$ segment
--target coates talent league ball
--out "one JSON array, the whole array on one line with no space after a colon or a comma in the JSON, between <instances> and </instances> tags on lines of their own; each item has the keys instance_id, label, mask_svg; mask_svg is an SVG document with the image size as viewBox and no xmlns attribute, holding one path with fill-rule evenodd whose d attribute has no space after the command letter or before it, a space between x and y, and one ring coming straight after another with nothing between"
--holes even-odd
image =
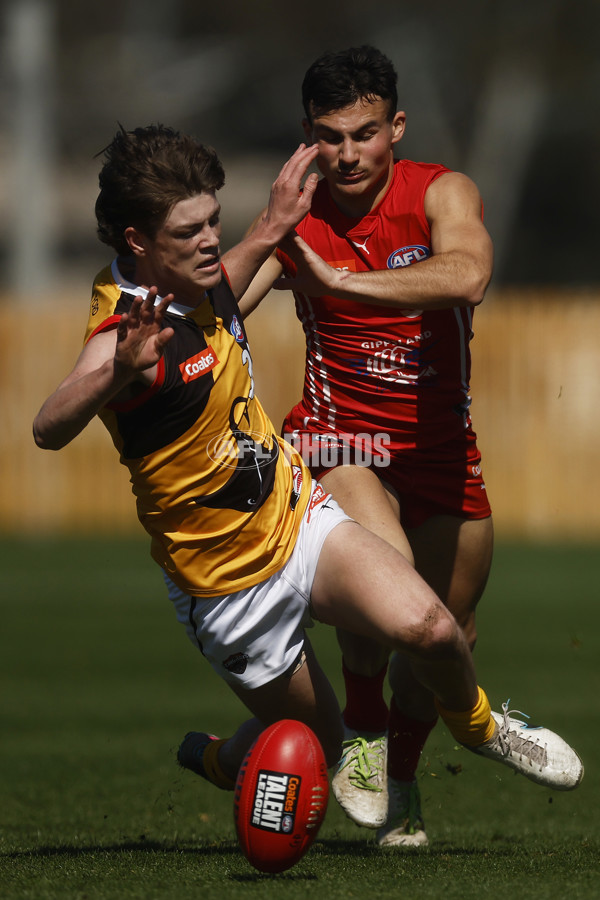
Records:
<instances>
[{"instance_id":1,"label":"coates talent league ball","mask_svg":"<svg viewBox=\"0 0 600 900\"><path fill-rule=\"evenodd\" d=\"M322 748L314 732L307 725L295 720L285 719L275 723L264 730L249 750L240 768L235 789L234 814L237 834L244 855L255 868L265 873L278 873L290 868L306 853L316 836L326 813L329 790L326 762Z\"/></svg>"}]
</instances>

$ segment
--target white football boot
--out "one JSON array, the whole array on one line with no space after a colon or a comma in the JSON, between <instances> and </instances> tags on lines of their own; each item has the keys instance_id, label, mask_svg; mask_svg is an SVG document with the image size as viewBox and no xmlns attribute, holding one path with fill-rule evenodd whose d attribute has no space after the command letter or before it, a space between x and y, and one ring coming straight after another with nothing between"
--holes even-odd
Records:
<instances>
[{"instance_id":1,"label":"white football boot","mask_svg":"<svg viewBox=\"0 0 600 900\"><path fill-rule=\"evenodd\" d=\"M388 793L389 797L388 816L386 824L377 830L377 842L380 847L401 848L401 849L423 847L429 845L421 812L419 787L416 780L409 782L402 782L388 776Z\"/></svg>"},{"instance_id":2,"label":"white football boot","mask_svg":"<svg viewBox=\"0 0 600 900\"><path fill-rule=\"evenodd\" d=\"M509 702L502 704L503 716L492 711L492 715L497 725L497 730L492 738L484 744L467 748L478 754L497 761L508 766L536 783L553 789L566 791L575 789L582 780L584 772L582 761L574 750L559 736L545 727L532 726L510 716L514 714L528 718L525 714L517 710L508 711Z\"/></svg>"},{"instance_id":3,"label":"white football boot","mask_svg":"<svg viewBox=\"0 0 600 900\"><path fill-rule=\"evenodd\" d=\"M342 755L335 775L332 780L332 790L338 802L348 817L357 824L369 828L378 828L384 824L387 818L388 802L387 777L387 734L360 733L346 728Z\"/></svg>"}]
</instances>

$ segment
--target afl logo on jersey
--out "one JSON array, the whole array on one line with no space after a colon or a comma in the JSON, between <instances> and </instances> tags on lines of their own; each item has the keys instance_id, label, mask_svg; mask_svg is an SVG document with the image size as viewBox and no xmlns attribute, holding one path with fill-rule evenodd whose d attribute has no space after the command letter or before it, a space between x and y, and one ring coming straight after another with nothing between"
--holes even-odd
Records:
<instances>
[{"instance_id":1,"label":"afl logo on jersey","mask_svg":"<svg viewBox=\"0 0 600 900\"><path fill-rule=\"evenodd\" d=\"M410 245L396 250L388 256L387 265L388 269L394 269L400 267L405 267L423 260L430 256L430 248L423 245Z\"/></svg>"},{"instance_id":2,"label":"afl logo on jersey","mask_svg":"<svg viewBox=\"0 0 600 900\"><path fill-rule=\"evenodd\" d=\"M230 332L235 339L239 343L244 343L245 339L244 333L239 321L236 315L234 315L230 327Z\"/></svg>"}]
</instances>

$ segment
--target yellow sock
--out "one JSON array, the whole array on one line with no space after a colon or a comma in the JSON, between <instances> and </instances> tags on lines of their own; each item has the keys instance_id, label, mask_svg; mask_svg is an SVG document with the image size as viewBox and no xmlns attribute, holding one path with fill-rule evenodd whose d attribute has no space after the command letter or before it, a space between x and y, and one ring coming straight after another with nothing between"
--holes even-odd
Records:
<instances>
[{"instance_id":1,"label":"yellow sock","mask_svg":"<svg viewBox=\"0 0 600 900\"><path fill-rule=\"evenodd\" d=\"M235 790L235 780L231 779L223 770L218 760L218 752L220 748L226 741L226 739L219 739L208 743L202 756L202 764L210 780L218 787L227 790Z\"/></svg>"},{"instance_id":2,"label":"yellow sock","mask_svg":"<svg viewBox=\"0 0 600 900\"><path fill-rule=\"evenodd\" d=\"M437 700L435 701L436 707L441 717L457 741L468 746L477 746L491 739L496 727L495 722L491 715L491 708L487 697L482 688L478 687L479 694L477 703L472 709L459 712L447 710L441 706Z\"/></svg>"}]
</instances>

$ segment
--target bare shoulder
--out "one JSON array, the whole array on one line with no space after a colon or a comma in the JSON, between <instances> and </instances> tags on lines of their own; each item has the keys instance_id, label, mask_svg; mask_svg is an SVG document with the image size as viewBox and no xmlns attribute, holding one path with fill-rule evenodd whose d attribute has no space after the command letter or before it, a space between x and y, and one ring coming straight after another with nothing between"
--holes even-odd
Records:
<instances>
[{"instance_id":1,"label":"bare shoulder","mask_svg":"<svg viewBox=\"0 0 600 900\"><path fill-rule=\"evenodd\" d=\"M478 260L479 270L483 272L487 283L491 274L493 252L491 240L483 221L483 202L475 181L460 172L449 172L442 175L428 187L425 198L425 214L430 225L433 254L456 251L469 254L469 258Z\"/></svg>"},{"instance_id":2,"label":"bare shoulder","mask_svg":"<svg viewBox=\"0 0 600 900\"><path fill-rule=\"evenodd\" d=\"M432 219L445 214L451 215L475 213L478 217L481 215L482 199L478 188L474 181L465 174L458 172L448 172L443 174L430 184L425 195L425 212L428 219Z\"/></svg>"}]
</instances>

